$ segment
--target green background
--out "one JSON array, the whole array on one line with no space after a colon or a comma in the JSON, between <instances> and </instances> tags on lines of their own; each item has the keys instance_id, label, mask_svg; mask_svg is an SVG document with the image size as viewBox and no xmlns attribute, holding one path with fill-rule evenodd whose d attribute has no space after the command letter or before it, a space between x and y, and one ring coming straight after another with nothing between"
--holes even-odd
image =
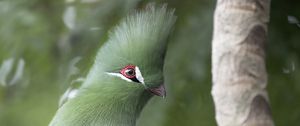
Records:
<instances>
[{"instance_id":1,"label":"green background","mask_svg":"<svg viewBox=\"0 0 300 126\"><path fill-rule=\"evenodd\" d=\"M93 62L97 50L107 38L107 32L123 17L137 8L141 8L150 2L167 3L170 8L176 8L176 14L178 18L174 31L171 36L166 58L165 71L167 94L165 99L154 97L147 105L138 121L138 126L215 126L214 107L210 92L211 88L211 46L213 14L216 1L208 0L147 0L143 1L137 0L12 0L1 0L0 5L0 64L3 72L5 68L11 68L6 76L0 77L0 126L46 126L49 122L57 109L59 98L73 80L85 76ZM300 18L300 5L296 0L278 1L273 0L271 4L271 15L267 48L267 68L269 75L269 82L268 87L273 117L277 126L296 126L300 124L300 53L300 27L292 21L291 17ZM18 65L24 60L23 72L18 72ZM3 66L4 62L12 67ZM68 28L68 24L74 27ZM16 77L18 73L22 75Z\"/></svg>"}]
</instances>

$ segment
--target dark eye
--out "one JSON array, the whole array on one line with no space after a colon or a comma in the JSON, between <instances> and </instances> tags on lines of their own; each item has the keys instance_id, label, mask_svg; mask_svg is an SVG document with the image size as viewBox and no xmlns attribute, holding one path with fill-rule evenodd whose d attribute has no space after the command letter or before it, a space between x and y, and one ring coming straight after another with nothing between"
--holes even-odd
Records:
<instances>
[{"instance_id":1,"label":"dark eye","mask_svg":"<svg viewBox=\"0 0 300 126\"><path fill-rule=\"evenodd\" d=\"M128 76L135 76L135 70L131 68L129 68L125 70L125 74Z\"/></svg>"},{"instance_id":2,"label":"dark eye","mask_svg":"<svg viewBox=\"0 0 300 126\"><path fill-rule=\"evenodd\" d=\"M133 65L128 65L126 66L122 69L120 71L121 74L127 78L132 79L133 77L134 79L136 74L135 71L135 66Z\"/></svg>"},{"instance_id":3,"label":"dark eye","mask_svg":"<svg viewBox=\"0 0 300 126\"><path fill-rule=\"evenodd\" d=\"M125 77L133 81L134 82L141 83L136 77L136 66L134 65L128 65L126 66L122 69L120 71L121 74Z\"/></svg>"}]
</instances>

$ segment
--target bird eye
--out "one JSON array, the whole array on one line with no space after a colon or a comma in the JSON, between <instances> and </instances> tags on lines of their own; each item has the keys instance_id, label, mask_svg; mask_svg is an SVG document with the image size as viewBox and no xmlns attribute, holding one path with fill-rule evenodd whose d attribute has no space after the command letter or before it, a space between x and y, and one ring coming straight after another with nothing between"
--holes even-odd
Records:
<instances>
[{"instance_id":1,"label":"bird eye","mask_svg":"<svg viewBox=\"0 0 300 126\"><path fill-rule=\"evenodd\" d=\"M125 70L125 74L128 76L135 76L135 70L131 68L129 68Z\"/></svg>"},{"instance_id":2,"label":"bird eye","mask_svg":"<svg viewBox=\"0 0 300 126\"><path fill-rule=\"evenodd\" d=\"M133 77L134 79L136 74L135 71L135 66L133 65L128 65L121 70L120 71L121 74L127 78L132 79Z\"/></svg>"},{"instance_id":3,"label":"bird eye","mask_svg":"<svg viewBox=\"0 0 300 126\"><path fill-rule=\"evenodd\" d=\"M128 79L134 82L140 83L144 82L142 76L140 74L139 68L137 66L133 65L129 65L125 66L122 70L121 68L120 73L121 74Z\"/></svg>"}]
</instances>

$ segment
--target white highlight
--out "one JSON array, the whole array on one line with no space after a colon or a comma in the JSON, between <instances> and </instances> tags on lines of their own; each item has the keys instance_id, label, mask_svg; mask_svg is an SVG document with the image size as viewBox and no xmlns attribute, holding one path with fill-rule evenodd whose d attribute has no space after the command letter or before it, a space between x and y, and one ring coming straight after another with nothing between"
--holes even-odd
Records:
<instances>
[{"instance_id":1,"label":"white highlight","mask_svg":"<svg viewBox=\"0 0 300 126\"><path fill-rule=\"evenodd\" d=\"M72 89L70 86L70 89L69 87L61 97L59 101L59 105L60 107L67 101L71 99L76 97L79 91L78 89Z\"/></svg>"},{"instance_id":2,"label":"white highlight","mask_svg":"<svg viewBox=\"0 0 300 126\"><path fill-rule=\"evenodd\" d=\"M76 15L77 17L76 8L73 6L68 6L64 12L63 17L63 21L64 23L67 27L68 28L71 30L75 28L76 22ZM72 2L71 0L69 1Z\"/></svg>"},{"instance_id":3,"label":"white highlight","mask_svg":"<svg viewBox=\"0 0 300 126\"><path fill-rule=\"evenodd\" d=\"M69 100L70 99L75 98L78 93L78 89L74 89L76 90L71 90L68 95Z\"/></svg>"}]
</instances>

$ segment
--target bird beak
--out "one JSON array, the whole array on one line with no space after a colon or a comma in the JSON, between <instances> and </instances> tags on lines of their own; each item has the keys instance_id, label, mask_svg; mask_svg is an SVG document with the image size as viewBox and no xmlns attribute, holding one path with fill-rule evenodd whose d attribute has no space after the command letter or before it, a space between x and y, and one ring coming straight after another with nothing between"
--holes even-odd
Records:
<instances>
[{"instance_id":1,"label":"bird beak","mask_svg":"<svg viewBox=\"0 0 300 126\"><path fill-rule=\"evenodd\" d=\"M164 85L164 84L159 85L161 86L149 88L146 90L149 91L151 94L163 97L163 99L166 95L166 91Z\"/></svg>"}]
</instances>

